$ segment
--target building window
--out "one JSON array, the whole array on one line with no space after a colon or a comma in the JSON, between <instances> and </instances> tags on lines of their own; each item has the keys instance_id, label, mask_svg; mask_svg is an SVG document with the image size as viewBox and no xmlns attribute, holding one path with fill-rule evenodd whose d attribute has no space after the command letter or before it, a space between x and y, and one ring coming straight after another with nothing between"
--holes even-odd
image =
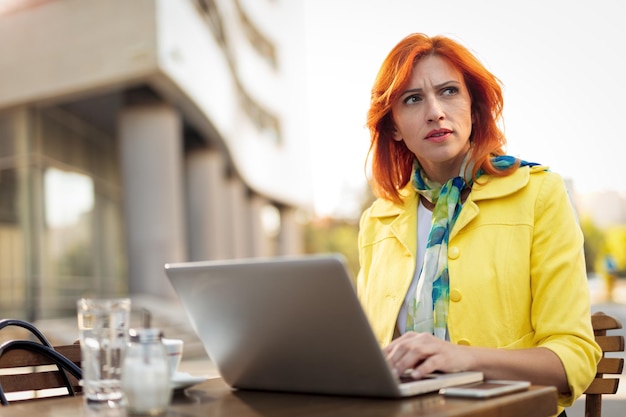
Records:
<instances>
[{"instance_id":1,"label":"building window","mask_svg":"<svg viewBox=\"0 0 626 417\"><path fill-rule=\"evenodd\" d=\"M226 50L227 42L219 10L214 0L196 0L195 2L207 22L210 29L220 45Z\"/></svg>"},{"instance_id":2,"label":"building window","mask_svg":"<svg viewBox=\"0 0 626 417\"><path fill-rule=\"evenodd\" d=\"M98 131L69 112L55 108L37 110L24 108L0 114L0 143L7 144L0 159L0 314L5 317L25 318L32 321L45 317L49 318L75 314L75 300L82 295L109 296L125 294L127 286L122 230L119 176L117 166L117 152L115 139Z\"/></svg>"},{"instance_id":3,"label":"building window","mask_svg":"<svg viewBox=\"0 0 626 417\"><path fill-rule=\"evenodd\" d=\"M249 17L241 5L239 0L235 0L235 5L242 28L245 35L248 40L257 52L269 63L271 67L275 69L278 67L278 63L276 49L274 45L256 26Z\"/></svg>"},{"instance_id":4,"label":"building window","mask_svg":"<svg viewBox=\"0 0 626 417\"><path fill-rule=\"evenodd\" d=\"M125 294L127 285L124 267L125 251L123 246L121 211L121 195L116 140L69 111L58 108L52 108L39 111L38 141L41 145L43 163L38 171L42 179L43 228L41 236L44 240L41 253L42 277L41 287L48 296L41 298L39 306L44 314L61 314L77 298L85 294L108 296Z\"/></svg>"},{"instance_id":5,"label":"building window","mask_svg":"<svg viewBox=\"0 0 626 417\"><path fill-rule=\"evenodd\" d=\"M240 86L239 89L239 93L240 107L243 108L249 118L259 133L260 137L279 145L282 141L280 125L278 118L266 110L257 102Z\"/></svg>"}]
</instances>

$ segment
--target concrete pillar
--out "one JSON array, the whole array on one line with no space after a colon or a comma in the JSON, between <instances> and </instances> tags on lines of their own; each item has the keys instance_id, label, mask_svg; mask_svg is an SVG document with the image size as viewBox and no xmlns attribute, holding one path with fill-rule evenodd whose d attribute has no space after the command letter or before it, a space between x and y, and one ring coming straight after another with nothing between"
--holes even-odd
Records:
<instances>
[{"instance_id":1,"label":"concrete pillar","mask_svg":"<svg viewBox=\"0 0 626 417\"><path fill-rule=\"evenodd\" d=\"M41 288L45 285L42 281L45 265L43 261L44 226L43 221L45 217L43 199L44 191L39 166L34 166L32 158L39 156L41 151L33 137L37 134L33 129L35 125L35 116L29 108L21 106L8 111L8 130L2 140L13 140L16 181L15 202L17 209L16 229L21 237L21 246L19 250L23 254L23 258L15 258L11 260L16 263L16 277L23 277L24 298L21 302L26 319L32 322L39 318L42 308L42 300L44 296ZM15 305L19 310L20 301Z\"/></svg>"},{"instance_id":2,"label":"concrete pillar","mask_svg":"<svg viewBox=\"0 0 626 417\"><path fill-rule=\"evenodd\" d=\"M148 294L158 296L173 297L174 293L164 272L164 263L186 261L186 245L182 172L182 154L183 150L181 117L173 107L160 103L150 103L123 108L119 115L119 126L124 212L128 258L129 288L131 295L140 294Z\"/></svg>"},{"instance_id":3,"label":"concrete pillar","mask_svg":"<svg viewBox=\"0 0 626 417\"><path fill-rule=\"evenodd\" d=\"M295 255L304 253L303 245L302 226L297 217L297 210L291 207L282 207L280 210L281 226L278 238L278 253L281 255Z\"/></svg>"},{"instance_id":4,"label":"concrete pillar","mask_svg":"<svg viewBox=\"0 0 626 417\"><path fill-rule=\"evenodd\" d=\"M205 260L224 259L229 257L229 246L224 243L229 241L225 199L227 194L225 183L225 166L224 155L216 150L208 150L200 149L187 154L187 187L189 260Z\"/></svg>"},{"instance_id":5,"label":"concrete pillar","mask_svg":"<svg viewBox=\"0 0 626 417\"><path fill-rule=\"evenodd\" d=\"M229 242L231 258L242 258L248 256L247 249L247 241L249 238L249 231L247 230L246 209L247 200L245 185L238 176L232 176L227 181L228 199L227 197L229 219L228 220L230 240Z\"/></svg>"},{"instance_id":6,"label":"concrete pillar","mask_svg":"<svg viewBox=\"0 0 626 417\"><path fill-rule=\"evenodd\" d=\"M250 256L255 257L261 257L272 256L274 253L271 236L269 236L268 232L265 228L263 221L263 212L268 202L266 198L256 194L252 194L249 199L249 217L248 226L250 231L249 248Z\"/></svg>"}]
</instances>

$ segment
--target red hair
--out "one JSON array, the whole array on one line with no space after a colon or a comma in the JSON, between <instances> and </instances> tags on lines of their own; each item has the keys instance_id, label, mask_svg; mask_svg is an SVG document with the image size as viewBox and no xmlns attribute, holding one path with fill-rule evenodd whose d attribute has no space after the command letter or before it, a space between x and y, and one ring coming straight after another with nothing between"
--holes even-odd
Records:
<instances>
[{"instance_id":1,"label":"red hair","mask_svg":"<svg viewBox=\"0 0 626 417\"><path fill-rule=\"evenodd\" d=\"M506 175L512 170L498 170L491 165L490 157L504 154L505 136L497 124L502 115L503 105L502 89L499 80L485 68L467 48L448 38L441 36L430 37L418 33L407 36L394 47L384 61L377 75L372 89L370 107L367 114L367 126L370 131L371 142L369 153L372 157L372 171L374 192L380 197L399 203L401 200L399 192L411 179L415 156L406 146L404 142L393 140L394 124L391 112L391 108L405 88L410 78L415 64L424 57L434 55L441 57L462 73L472 101L473 128L471 138L473 145L472 158L474 178L479 169L494 175Z\"/></svg>"}]
</instances>

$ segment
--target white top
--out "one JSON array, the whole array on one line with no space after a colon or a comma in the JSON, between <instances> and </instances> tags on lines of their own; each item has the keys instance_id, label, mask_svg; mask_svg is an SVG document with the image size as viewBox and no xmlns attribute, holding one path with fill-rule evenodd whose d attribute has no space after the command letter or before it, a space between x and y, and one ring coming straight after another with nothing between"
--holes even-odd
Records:
<instances>
[{"instance_id":1,"label":"white top","mask_svg":"<svg viewBox=\"0 0 626 417\"><path fill-rule=\"evenodd\" d=\"M415 273L412 281L400 310L397 321L398 328L401 334L406 333L406 326L407 310L410 300L415 298L419 277L423 264L428 237L432 224L432 212L423 205L420 198L418 206L417 233L417 243L416 266Z\"/></svg>"}]
</instances>

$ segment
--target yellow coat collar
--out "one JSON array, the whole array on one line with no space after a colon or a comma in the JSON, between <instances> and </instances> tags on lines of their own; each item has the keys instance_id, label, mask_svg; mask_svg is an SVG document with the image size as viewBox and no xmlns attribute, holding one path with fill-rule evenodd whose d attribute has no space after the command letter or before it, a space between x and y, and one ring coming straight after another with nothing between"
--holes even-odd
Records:
<instances>
[{"instance_id":1,"label":"yellow coat collar","mask_svg":"<svg viewBox=\"0 0 626 417\"><path fill-rule=\"evenodd\" d=\"M539 165L522 167L506 177L497 177L485 174L473 183L472 190L456 223L451 234L451 238L479 213L479 208L474 202L503 197L514 193L525 187L528 183L532 174L548 170L548 166ZM416 212L418 200L418 195L411 182L399 191L403 202L399 204L379 198L371 207L370 216L374 218L395 217L390 226L398 240L404 244L411 254L416 252L416 236L406 237L406 230L416 230Z\"/></svg>"},{"instance_id":2,"label":"yellow coat collar","mask_svg":"<svg viewBox=\"0 0 626 417\"><path fill-rule=\"evenodd\" d=\"M548 166L539 165L530 167L522 167L510 175L505 177L496 177L489 175L485 175L479 178L474 184L468 200L476 201L497 198L512 194L525 187L528 183L531 174L548 170ZM410 182L400 192L402 203L398 204L386 200L380 199L375 202L371 208L370 215L378 218L396 216L400 216L410 210L409 209L417 204L417 193ZM486 183L491 183L488 187Z\"/></svg>"}]
</instances>

